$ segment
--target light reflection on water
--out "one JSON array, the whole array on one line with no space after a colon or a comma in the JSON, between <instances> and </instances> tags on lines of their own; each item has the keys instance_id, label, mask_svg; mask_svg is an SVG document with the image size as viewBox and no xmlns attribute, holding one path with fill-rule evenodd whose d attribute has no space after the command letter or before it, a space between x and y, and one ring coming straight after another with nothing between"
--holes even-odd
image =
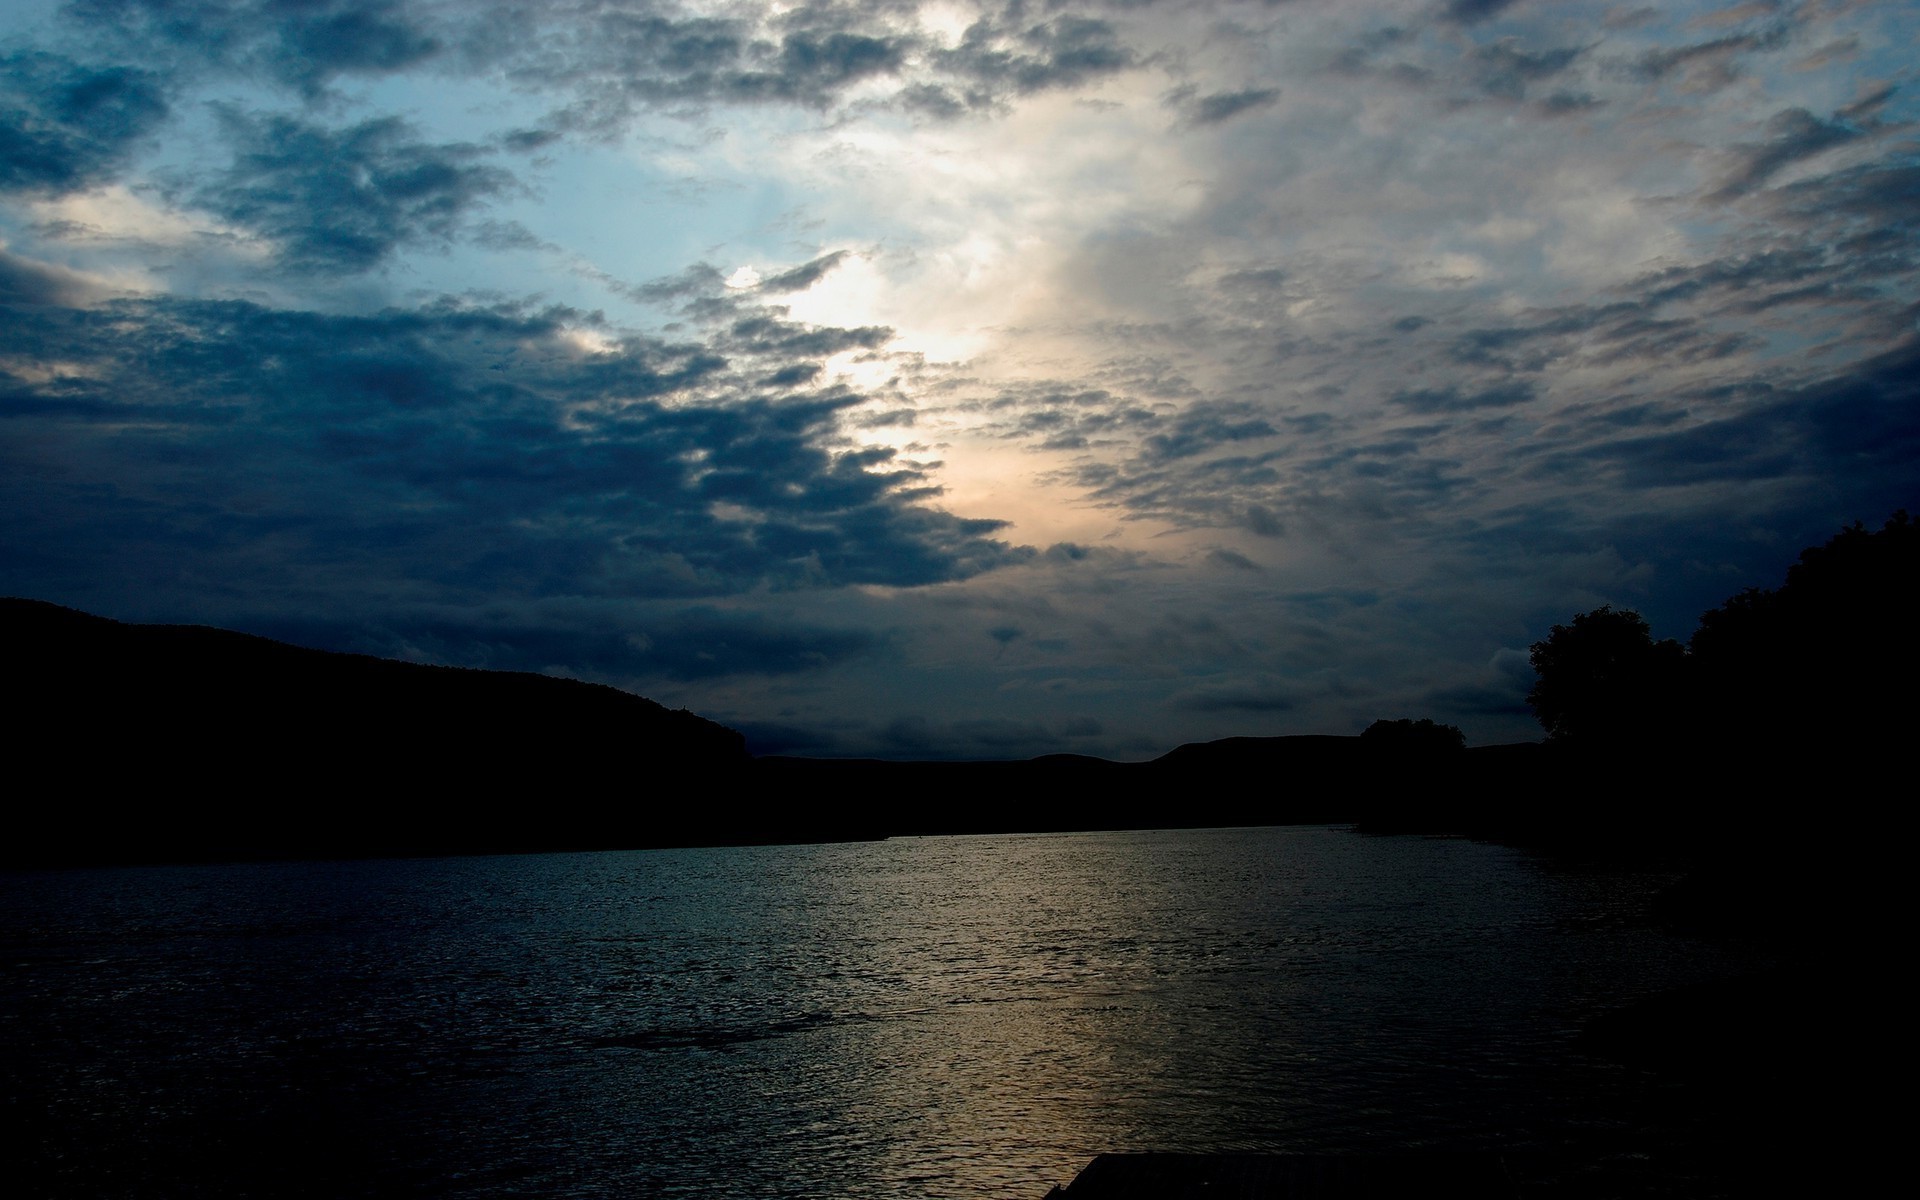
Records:
<instances>
[{"instance_id":1,"label":"light reflection on water","mask_svg":"<svg viewBox=\"0 0 1920 1200\"><path fill-rule=\"evenodd\" d=\"M1300 828L895 840L882 843L412 861L176 868L21 875L3 879L7 1081L46 1191L61 1195L224 1193L1027 1197L1035 1200L1098 1153L1119 1150L1591 1149L1645 1156L1686 1131L1637 1129L1636 1090L1658 1084L1578 1054L1574 1036L1596 1008L1726 967L1714 954L1635 921L1647 879L1558 870L1501 846Z\"/></svg>"}]
</instances>

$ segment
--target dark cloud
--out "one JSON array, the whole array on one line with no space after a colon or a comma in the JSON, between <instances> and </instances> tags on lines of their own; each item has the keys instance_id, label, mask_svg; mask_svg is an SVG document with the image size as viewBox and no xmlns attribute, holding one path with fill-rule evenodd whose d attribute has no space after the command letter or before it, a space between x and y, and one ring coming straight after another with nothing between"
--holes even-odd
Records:
<instances>
[{"instance_id":1,"label":"dark cloud","mask_svg":"<svg viewBox=\"0 0 1920 1200\"><path fill-rule=\"evenodd\" d=\"M630 661L617 666L629 674L687 680L736 675L782 675L816 670L872 653L883 641L872 629L821 628L798 622L776 621L764 615L731 613L698 607L632 622L638 628L621 639L632 648ZM584 660L582 666L605 672L607 660Z\"/></svg>"},{"instance_id":2,"label":"dark cloud","mask_svg":"<svg viewBox=\"0 0 1920 1200\"><path fill-rule=\"evenodd\" d=\"M832 93L845 86L871 76L893 72L902 64L908 42L898 39L886 39L845 32L834 32L821 35L797 34L788 36L782 43L777 70L761 75L745 75L735 82L737 93L743 96L753 93L759 79L766 79L773 95L781 99L797 99Z\"/></svg>"},{"instance_id":3,"label":"dark cloud","mask_svg":"<svg viewBox=\"0 0 1920 1200\"><path fill-rule=\"evenodd\" d=\"M759 286L761 290L771 292L792 292L805 290L826 276L846 259L848 251L842 250L827 254L799 266L764 279Z\"/></svg>"},{"instance_id":4,"label":"dark cloud","mask_svg":"<svg viewBox=\"0 0 1920 1200\"><path fill-rule=\"evenodd\" d=\"M795 363L781 368L764 377L762 381L767 386L778 388L796 387L810 383L822 374L823 368L817 363ZM857 423L867 427L869 422L862 420Z\"/></svg>"},{"instance_id":5,"label":"dark cloud","mask_svg":"<svg viewBox=\"0 0 1920 1200\"><path fill-rule=\"evenodd\" d=\"M311 90L335 74L384 74L410 67L435 54L440 48L436 39L408 23L398 12L399 5L377 2L318 4L284 26L279 62L289 77Z\"/></svg>"},{"instance_id":6,"label":"dark cloud","mask_svg":"<svg viewBox=\"0 0 1920 1200\"><path fill-rule=\"evenodd\" d=\"M31 260L0 248L0 307L19 305L48 305L63 306L79 304L93 298L98 289L94 283L79 274L56 265Z\"/></svg>"},{"instance_id":7,"label":"dark cloud","mask_svg":"<svg viewBox=\"0 0 1920 1200\"><path fill-rule=\"evenodd\" d=\"M766 313L757 313L738 320L732 324L725 342L728 348L752 353L821 358L852 349L878 349L893 338L893 330L880 326L849 328L809 326L788 321Z\"/></svg>"},{"instance_id":8,"label":"dark cloud","mask_svg":"<svg viewBox=\"0 0 1920 1200\"><path fill-rule=\"evenodd\" d=\"M1037 386L1004 390L988 402L961 405L967 411L989 417L1000 437L1031 441L1038 449L1077 450L1133 444L1137 435L1163 426L1163 415L1101 389L1086 389L1042 384Z\"/></svg>"},{"instance_id":9,"label":"dark cloud","mask_svg":"<svg viewBox=\"0 0 1920 1200\"><path fill-rule=\"evenodd\" d=\"M1456 363L1514 373L1539 373L1556 364L1700 363L1727 359L1756 347L1762 340L1746 325L1728 329L1726 319L1800 305L1841 304L1880 307L1884 289L1916 268L1916 230L1900 190L1913 186L1914 168L1898 162L1863 166L1820 179L1787 185L1766 194L1778 229L1796 227L1797 239L1736 244L1732 253L1650 272L1587 304L1540 310L1513 324L1465 329L1445 340L1445 354ZM1416 402L1440 404L1446 397L1411 393Z\"/></svg>"},{"instance_id":10,"label":"dark cloud","mask_svg":"<svg viewBox=\"0 0 1920 1200\"><path fill-rule=\"evenodd\" d=\"M1410 42L1414 35L1402 28L1388 27L1364 34L1332 58L1328 68L1337 74L1383 78L1402 85L1423 87L1432 82L1434 75L1431 70L1406 62L1384 63L1381 58L1387 51Z\"/></svg>"},{"instance_id":11,"label":"dark cloud","mask_svg":"<svg viewBox=\"0 0 1920 1200\"><path fill-rule=\"evenodd\" d=\"M1270 106L1278 101L1281 91L1276 88L1260 88L1213 94L1194 98L1184 106L1192 123L1201 126L1220 124L1249 112Z\"/></svg>"},{"instance_id":12,"label":"dark cloud","mask_svg":"<svg viewBox=\"0 0 1920 1200\"><path fill-rule=\"evenodd\" d=\"M1297 708L1308 699L1307 691L1295 685L1235 681L1190 689L1171 697L1169 701L1172 707L1207 713L1237 712L1258 713L1281 713Z\"/></svg>"},{"instance_id":13,"label":"dark cloud","mask_svg":"<svg viewBox=\"0 0 1920 1200\"><path fill-rule=\"evenodd\" d=\"M29 52L0 56L0 191L60 193L86 188L111 179L125 167L139 143L160 126L169 110L161 77L151 72L129 66L90 66L52 54Z\"/></svg>"},{"instance_id":14,"label":"dark cloud","mask_svg":"<svg viewBox=\"0 0 1920 1200\"><path fill-rule=\"evenodd\" d=\"M354 318L282 311L241 303L127 300L85 310L14 306L0 325L0 361L57 344L75 372L48 378L0 377L0 476L7 510L37 515L8 534L3 554L9 589L124 610L127 597L190 594L209 582L266 597L301 592L307 609L383 593L458 602L574 596L644 600L862 584L909 586L958 579L1035 555L995 538L1003 524L928 508L925 477L884 449L856 450L840 443L839 414L862 398L849 394L767 399L753 383L777 363L766 354L732 363L699 345L626 338L586 350L573 332L593 322L585 313L439 305ZM740 656L775 661L774 643L739 637ZM659 660L660 670L690 678L705 660Z\"/></svg>"},{"instance_id":15,"label":"dark cloud","mask_svg":"<svg viewBox=\"0 0 1920 1200\"><path fill-rule=\"evenodd\" d=\"M1509 36L1463 53L1436 55L1407 30L1388 28L1359 37L1336 57L1330 67L1338 74L1371 78L1444 96L1446 104L1456 107L1488 102L1532 102L1540 113L1551 116L1599 104L1596 99L1562 86L1542 97L1535 89L1555 83L1574 69L1587 53L1588 46L1551 45L1533 46L1520 36ZM1482 10L1467 23L1489 18L1505 5L1467 5ZM1424 61L1395 60L1394 55L1422 57Z\"/></svg>"},{"instance_id":16,"label":"dark cloud","mask_svg":"<svg viewBox=\"0 0 1920 1200\"><path fill-rule=\"evenodd\" d=\"M1548 95L1538 102L1538 111L1550 118L1570 115L1602 106L1603 102L1589 94L1560 91Z\"/></svg>"},{"instance_id":17,"label":"dark cloud","mask_svg":"<svg viewBox=\"0 0 1920 1200\"><path fill-rule=\"evenodd\" d=\"M690 113L715 104L780 104L823 110L845 102L849 89L883 76L898 80L895 106L941 118L996 108L1012 97L1087 84L1141 61L1109 20L1067 13L1035 18L1019 4L977 22L952 46L921 31L909 6L805 4L761 20L751 13L690 16L677 6L644 0L531 7L483 2L445 7L372 0L73 0L64 13L102 49L129 61L178 63L197 75L275 81L317 108L339 98L338 81L409 71L499 78L514 87L555 97L556 109L536 128L515 130L507 147L525 154L563 132L617 138L643 108ZM1211 99L1213 120L1260 102L1257 92Z\"/></svg>"},{"instance_id":18,"label":"dark cloud","mask_svg":"<svg viewBox=\"0 0 1920 1200\"><path fill-rule=\"evenodd\" d=\"M475 223L472 230L472 236L474 243L488 249L498 251L529 250L554 250L558 248L540 238L518 222L508 221L481 220Z\"/></svg>"},{"instance_id":19,"label":"dark cloud","mask_svg":"<svg viewBox=\"0 0 1920 1200\"><path fill-rule=\"evenodd\" d=\"M1891 83L1881 82L1869 86L1857 100L1836 110L1835 116L1848 121L1864 123L1877 123L1882 111L1899 89Z\"/></svg>"},{"instance_id":20,"label":"dark cloud","mask_svg":"<svg viewBox=\"0 0 1920 1200\"><path fill-rule=\"evenodd\" d=\"M1739 78L1739 59L1746 54L1772 51L1785 44L1792 33L1787 25L1779 25L1763 31L1738 34L1687 45L1646 51L1633 63L1633 70L1640 78L1651 81L1679 80L1690 87L1702 90L1715 90L1729 85Z\"/></svg>"},{"instance_id":21,"label":"dark cloud","mask_svg":"<svg viewBox=\"0 0 1920 1200\"><path fill-rule=\"evenodd\" d=\"M1260 572L1264 569L1257 563L1243 555L1225 548L1215 548L1207 556L1208 562L1220 566L1241 571Z\"/></svg>"},{"instance_id":22,"label":"dark cloud","mask_svg":"<svg viewBox=\"0 0 1920 1200\"><path fill-rule=\"evenodd\" d=\"M1860 137L1860 131L1839 122L1822 121L1806 110L1796 108L1779 112L1768 123L1768 139L1763 143L1741 147L1732 154L1733 161L1721 184L1707 199L1724 203L1765 185L1771 177L1784 168Z\"/></svg>"},{"instance_id":23,"label":"dark cloud","mask_svg":"<svg viewBox=\"0 0 1920 1200\"><path fill-rule=\"evenodd\" d=\"M1506 686L1490 683L1449 686L1428 691L1424 699L1424 705L1445 717L1464 714L1530 716L1533 711L1525 698L1532 685Z\"/></svg>"},{"instance_id":24,"label":"dark cloud","mask_svg":"<svg viewBox=\"0 0 1920 1200\"><path fill-rule=\"evenodd\" d=\"M159 59L271 78L313 96L338 75L384 75L413 67L437 55L443 47L439 39L416 22L414 14L390 0L69 0L65 15L107 44L133 53L144 49Z\"/></svg>"},{"instance_id":25,"label":"dark cloud","mask_svg":"<svg viewBox=\"0 0 1920 1200\"><path fill-rule=\"evenodd\" d=\"M1777 191L1781 201L1781 211L1803 222L1824 224L1836 217L1873 222L1872 234L1891 240L1884 245L1910 246L1916 236L1915 197L1920 194L1920 164L1907 157L1864 164L1815 179L1781 186ZM1848 237L1860 237L1864 231L1853 227L1844 231ZM1909 263L1888 264L1903 270Z\"/></svg>"},{"instance_id":26,"label":"dark cloud","mask_svg":"<svg viewBox=\"0 0 1920 1200\"><path fill-rule=\"evenodd\" d=\"M862 80L899 71L918 40L877 31L869 14L830 5L803 6L777 21L775 34L734 16L688 17L674 6L644 0L538 7L479 2L446 8L379 0L72 0L65 15L102 47L133 61L173 61L201 74L272 80L317 105L329 102L340 79L425 71L498 76L518 87L557 94L560 107L544 128L515 130L512 150L528 153L563 130L617 135L637 108L777 103L826 108Z\"/></svg>"},{"instance_id":27,"label":"dark cloud","mask_svg":"<svg viewBox=\"0 0 1920 1200\"><path fill-rule=\"evenodd\" d=\"M562 140L563 136L557 131L549 129L517 129L498 136L497 141L502 148L515 153L535 154Z\"/></svg>"},{"instance_id":28,"label":"dark cloud","mask_svg":"<svg viewBox=\"0 0 1920 1200\"><path fill-rule=\"evenodd\" d=\"M685 303L726 292L723 274L709 263L701 262L689 266L676 275L653 280L628 289L636 298L652 302Z\"/></svg>"},{"instance_id":29,"label":"dark cloud","mask_svg":"<svg viewBox=\"0 0 1920 1200\"><path fill-rule=\"evenodd\" d=\"M1286 536L1286 525L1269 507L1258 503L1248 505L1244 515L1243 526L1251 532L1263 537L1276 538Z\"/></svg>"},{"instance_id":30,"label":"dark cloud","mask_svg":"<svg viewBox=\"0 0 1920 1200\"><path fill-rule=\"evenodd\" d=\"M236 151L232 163L221 176L192 190L194 202L229 221L274 240L287 266L323 272L362 271L378 265L402 244L443 244L451 240L479 207L514 186L510 173L479 161L486 151L467 144L432 144L418 140L408 125L397 118L377 118L343 129L330 129L287 116L252 114L224 107L219 114Z\"/></svg>"},{"instance_id":31,"label":"dark cloud","mask_svg":"<svg viewBox=\"0 0 1920 1200\"><path fill-rule=\"evenodd\" d=\"M914 425L917 419L917 411L911 408L902 408L889 410L856 414L850 420L855 427L868 429L894 427L906 427Z\"/></svg>"},{"instance_id":32,"label":"dark cloud","mask_svg":"<svg viewBox=\"0 0 1920 1200\"><path fill-rule=\"evenodd\" d=\"M839 102L849 88L871 78L899 73L920 43L911 35L880 32L858 12L825 6L799 9L782 19L787 29L771 40L746 22L726 16L685 18L662 7L606 5L566 14L550 26L536 13L514 41L503 40L489 48L516 83L575 97L554 119L564 128L617 135L637 108L696 108L711 104L782 104L822 109Z\"/></svg>"},{"instance_id":33,"label":"dark cloud","mask_svg":"<svg viewBox=\"0 0 1920 1200\"><path fill-rule=\"evenodd\" d=\"M969 101L953 88L939 84L920 82L903 87L894 99L894 103L899 109L911 113L919 113L938 120L954 120L969 112Z\"/></svg>"},{"instance_id":34,"label":"dark cloud","mask_svg":"<svg viewBox=\"0 0 1920 1200\"><path fill-rule=\"evenodd\" d=\"M1448 21L1464 25L1476 24L1496 17L1515 5L1518 0L1445 0L1441 8L1441 15Z\"/></svg>"},{"instance_id":35,"label":"dark cloud","mask_svg":"<svg viewBox=\"0 0 1920 1200\"><path fill-rule=\"evenodd\" d=\"M1584 53L1579 47L1561 47L1535 52L1524 49L1510 38L1495 44L1479 48L1473 55L1472 69L1476 72L1480 88L1491 95L1515 100L1524 98L1530 85L1554 78L1568 69Z\"/></svg>"},{"instance_id":36,"label":"dark cloud","mask_svg":"<svg viewBox=\"0 0 1920 1200\"><path fill-rule=\"evenodd\" d=\"M1248 292L1263 299L1278 291L1288 279L1288 273L1284 268L1270 267L1238 270L1225 273L1220 280L1221 286L1232 290Z\"/></svg>"},{"instance_id":37,"label":"dark cloud","mask_svg":"<svg viewBox=\"0 0 1920 1200\"><path fill-rule=\"evenodd\" d=\"M1188 458L1214 449L1224 444L1275 436L1277 431L1263 412L1249 406L1212 402L1195 405L1179 413L1165 431L1148 436L1144 442L1144 456L1153 459Z\"/></svg>"},{"instance_id":38,"label":"dark cloud","mask_svg":"<svg viewBox=\"0 0 1920 1200\"><path fill-rule=\"evenodd\" d=\"M938 69L959 79L969 107L980 108L998 101L1005 93L1028 94L1078 85L1131 68L1138 61L1134 52L1120 41L1117 28L1110 22L1094 18L1065 16L1021 27L1016 21L1003 25L984 18L967 29L956 47L933 50L930 58Z\"/></svg>"},{"instance_id":39,"label":"dark cloud","mask_svg":"<svg viewBox=\"0 0 1920 1200\"><path fill-rule=\"evenodd\" d=\"M1062 750L1061 740L1094 737L1104 732L1101 721L1088 716L1026 720L998 717L940 720L917 715L897 717L870 727L850 729L804 730L774 726L745 726L749 744L757 753L801 753L828 758L855 753L878 753L893 760L998 760L1021 759Z\"/></svg>"},{"instance_id":40,"label":"dark cloud","mask_svg":"<svg viewBox=\"0 0 1920 1200\"><path fill-rule=\"evenodd\" d=\"M1502 408L1528 403L1535 398L1535 386L1525 381L1508 381L1465 392L1454 386L1401 392L1392 397L1392 402L1413 412L1430 414L1443 413L1461 413L1479 409Z\"/></svg>"},{"instance_id":41,"label":"dark cloud","mask_svg":"<svg viewBox=\"0 0 1920 1200\"><path fill-rule=\"evenodd\" d=\"M366 625L267 613L251 620L252 631L301 645L414 661L426 661L480 668L623 679L639 678L681 681L794 674L855 660L883 649L883 638L869 630L824 627L797 620L776 621L763 614L733 612L706 605L547 605L504 603L469 608L443 608L379 613Z\"/></svg>"},{"instance_id":42,"label":"dark cloud","mask_svg":"<svg viewBox=\"0 0 1920 1200\"><path fill-rule=\"evenodd\" d=\"M1603 442L1581 452L1588 460L1609 465L1629 487L1654 488L1710 482L1779 479L1861 496L1860 511L1892 510L1920 493L1920 343L1911 342L1844 374L1778 395L1756 384L1756 400L1736 408L1727 415L1648 435Z\"/></svg>"}]
</instances>

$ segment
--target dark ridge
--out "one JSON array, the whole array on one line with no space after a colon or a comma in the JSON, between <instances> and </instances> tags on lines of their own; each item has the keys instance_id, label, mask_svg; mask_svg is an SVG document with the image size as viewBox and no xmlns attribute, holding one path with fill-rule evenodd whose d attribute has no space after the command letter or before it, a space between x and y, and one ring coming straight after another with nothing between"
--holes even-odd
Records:
<instances>
[{"instance_id":1,"label":"dark ridge","mask_svg":"<svg viewBox=\"0 0 1920 1200\"><path fill-rule=\"evenodd\" d=\"M899 835L1356 822L1399 831L1489 825L1487 802L1516 751L1478 750L1437 756L1415 739L1318 736L1239 738L1182 746L1149 763L1123 763L1064 753L1024 761L910 762L749 757L739 732L614 688L542 675L439 667L307 649L245 634L197 626L126 624L33 600L0 599L18 796L0 866L478 853L826 841ZM1458 804L1440 802L1475 778L1471 821Z\"/></svg>"},{"instance_id":2,"label":"dark ridge","mask_svg":"<svg viewBox=\"0 0 1920 1200\"><path fill-rule=\"evenodd\" d=\"M1704 812L1666 802L1691 786L1687 770L1670 764L1650 779L1642 759L1601 767L1566 747L1534 744L1463 749L1457 730L1424 721L1379 721L1362 736L1241 737L1183 745L1148 763L1122 763L1064 753L1023 761L913 762L750 757L739 732L614 688L540 675L438 667L307 649L235 632L192 626L124 624L38 601L1 599L18 798L0 866L476 853L827 841L905 835L1356 822L1364 832L1465 834L1590 855L1686 853L1711 831Z\"/></svg>"},{"instance_id":3,"label":"dark ridge","mask_svg":"<svg viewBox=\"0 0 1920 1200\"><path fill-rule=\"evenodd\" d=\"M774 820L742 837L715 808L686 802L697 789L743 774L751 762L740 733L608 686L530 674L437 667L307 649L230 631L192 626L126 624L33 600L0 599L14 769L11 825L0 863L35 864L489 852L760 840L792 832Z\"/></svg>"}]
</instances>

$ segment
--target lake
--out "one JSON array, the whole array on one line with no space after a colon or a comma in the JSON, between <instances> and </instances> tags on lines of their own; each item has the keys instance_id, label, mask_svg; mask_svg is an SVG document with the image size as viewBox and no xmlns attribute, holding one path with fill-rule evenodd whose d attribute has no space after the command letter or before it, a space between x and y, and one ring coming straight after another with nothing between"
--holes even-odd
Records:
<instances>
[{"instance_id":1,"label":"lake","mask_svg":"<svg viewBox=\"0 0 1920 1200\"><path fill-rule=\"evenodd\" d=\"M1569 868L1512 848L1453 839L1363 836L1339 827L895 839L869 843L444 859L137 868L0 875L6 1118L32 1195L260 1195L1004 1197L1038 1200L1100 1152L1135 1150L1352 1152L1496 1149L1513 1157L1543 1196L1618 1190L1683 1196L1712 1190L1688 1151L1696 1132L1666 1077L1584 1053L1578 1034L1592 1015L1649 993L1742 969L1741 952L1665 934L1643 915L1658 875Z\"/></svg>"}]
</instances>

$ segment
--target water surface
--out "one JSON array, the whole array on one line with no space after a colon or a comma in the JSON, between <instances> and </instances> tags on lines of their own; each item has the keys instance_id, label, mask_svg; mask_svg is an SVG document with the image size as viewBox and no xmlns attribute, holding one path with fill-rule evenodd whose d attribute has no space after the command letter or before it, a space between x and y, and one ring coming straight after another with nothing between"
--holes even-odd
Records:
<instances>
[{"instance_id":1,"label":"water surface","mask_svg":"<svg viewBox=\"0 0 1920 1200\"><path fill-rule=\"evenodd\" d=\"M1642 919L1650 877L1564 869L1512 849L1460 840L1362 837L1344 829L1269 829L908 839L842 845L29 873L0 878L7 979L1 1013L10 1113L35 1190L58 1195L850 1196L1039 1197L1098 1153L1122 1150L1358 1151L1452 1149L1558 1154L1578 1172L1620 1173L1685 1194L1686 1174L1641 1166L1684 1151L1686 1121L1652 1119L1664 1080L1581 1053L1581 1024L1606 1006L1738 967L1729 954L1664 934Z\"/></svg>"}]
</instances>

